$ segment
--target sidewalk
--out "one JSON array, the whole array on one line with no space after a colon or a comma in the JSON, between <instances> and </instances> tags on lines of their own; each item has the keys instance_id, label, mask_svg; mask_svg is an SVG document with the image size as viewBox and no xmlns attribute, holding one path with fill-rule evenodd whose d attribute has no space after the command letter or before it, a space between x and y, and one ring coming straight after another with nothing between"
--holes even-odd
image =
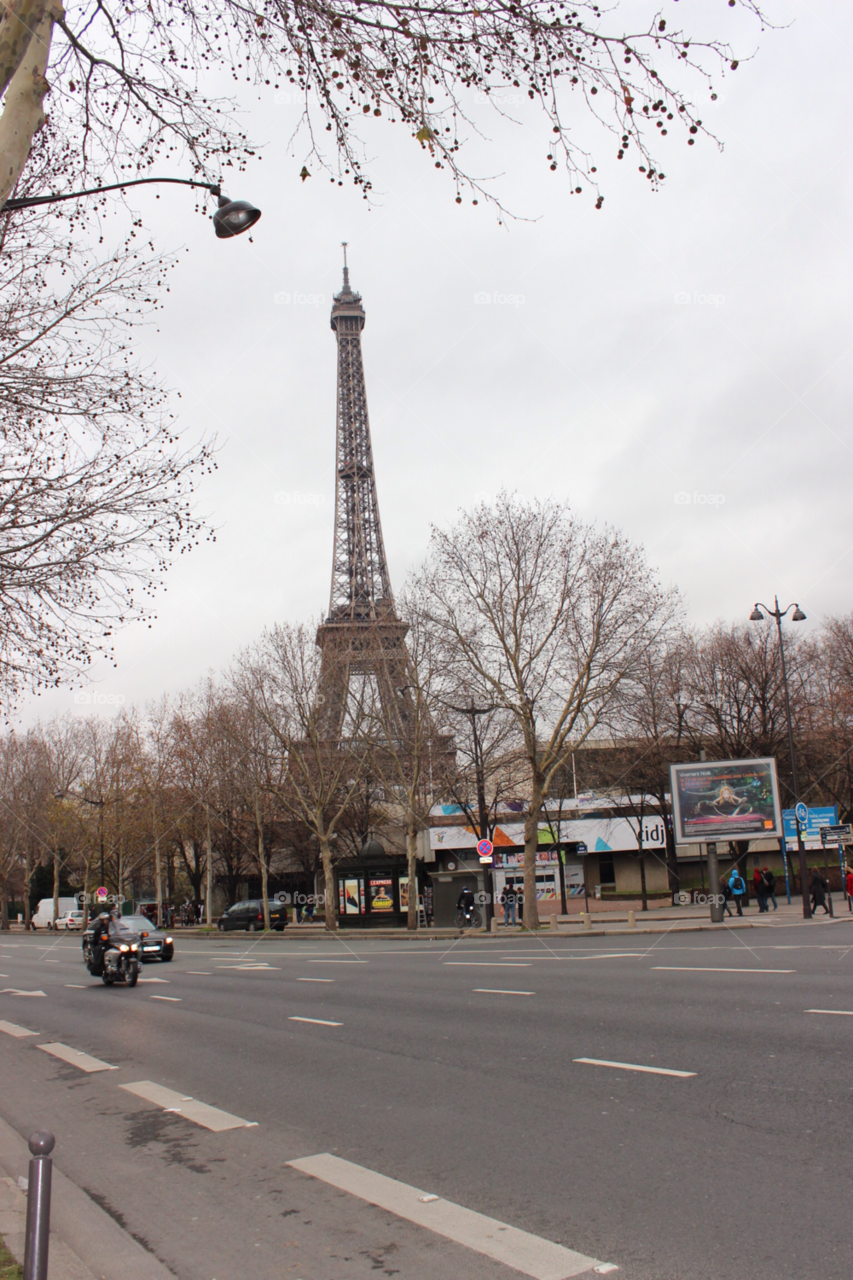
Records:
<instances>
[{"instance_id":1,"label":"sidewalk","mask_svg":"<svg viewBox=\"0 0 853 1280\"><path fill-rule=\"evenodd\" d=\"M49 1280L176 1280L174 1274L141 1245L79 1187L62 1173L54 1161L52 1177L51 1229L49 1255ZM24 1138L0 1118L0 1235L15 1258L23 1263L26 1219L26 1183L29 1161L28 1145Z\"/></svg>"}]
</instances>

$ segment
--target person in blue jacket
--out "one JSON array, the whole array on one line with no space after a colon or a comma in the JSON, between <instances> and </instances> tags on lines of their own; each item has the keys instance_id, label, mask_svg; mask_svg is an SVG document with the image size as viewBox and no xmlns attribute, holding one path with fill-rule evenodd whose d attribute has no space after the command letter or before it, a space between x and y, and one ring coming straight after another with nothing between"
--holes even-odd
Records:
<instances>
[{"instance_id":1,"label":"person in blue jacket","mask_svg":"<svg viewBox=\"0 0 853 1280\"><path fill-rule=\"evenodd\" d=\"M738 916L743 916L743 903L746 897L746 884L741 874L736 865L732 869L728 882L731 893L737 909Z\"/></svg>"}]
</instances>

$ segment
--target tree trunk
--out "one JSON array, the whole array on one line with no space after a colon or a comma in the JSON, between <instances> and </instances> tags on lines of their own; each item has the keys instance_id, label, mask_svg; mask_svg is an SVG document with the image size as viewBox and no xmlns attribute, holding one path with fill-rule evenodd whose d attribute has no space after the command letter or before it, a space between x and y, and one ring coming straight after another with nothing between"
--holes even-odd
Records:
<instances>
[{"instance_id":1,"label":"tree trunk","mask_svg":"<svg viewBox=\"0 0 853 1280\"><path fill-rule=\"evenodd\" d=\"M61 862L58 850L54 850L53 861L53 925L55 926L59 913L58 909L59 887L61 868Z\"/></svg>"},{"instance_id":2,"label":"tree trunk","mask_svg":"<svg viewBox=\"0 0 853 1280\"><path fill-rule=\"evenodd\" d=\"M206 852L206 884L205 907L205 917L204 922L206 927L210 927L212 918L213 896L213 884L212 867L213 857L209 810L206 808L206 834L205 838Z\"/></svg>"},{"instance_id":3,"label":"tree trunk","mask_svg":"<svg viewBox=\"0 0 853 1280\"><path fill-rule=\"evenodd\" d=\"M337 922L334 875L330 845L328 839L320 839L321 856L324 875L324 895L325 929L332 931L337 930Z\"/></svg>"},{"instance_id":4,"label":"tree trunk","mask_svg":"<svg viewBox=\"0 0 853 1280\"><path fill-rule=\"evenodd\" d=\"M24 920L25 930L29 931L31 927L31 908L30 901L32 868L30 847L27 847L25 854L25 873L24 896Z\"/></svg>"},{"instance_id":5,"label":"tree trunk","mask_svg":"<svg viewBox=\"0 0 853 1280\"><path fill-rule=\"evenodd\" d=\"M8 894L5 883L0 891L0 932L8 932L10 929L8 906Z\"/></svg>"},{"instance_id":6,"label":"tree trunk","mask_svg":"<svg viewBox=\"0 0 853 1280\"><path fill-rule=\"evenodd\" d=\"M46 5L38 3L21 4L21 18L15 25L19 28L23 24L31 35L18 50L3 47L2 52L9 59L0 72L0 78L5 79L18 57L18 65L7 84L3 113L0 117L0 204L9 198L26 164L35 134L44 122L43 100L48 88L45 75L50 48L55 13L61 13L61 5ZM3 23L4 31L12 26L8 16ZM24 10L30 20L24 24Z\"/></svg>"},{"instance_id":7,"label":"tree trunk","mask_svg":"<svg viewBox=\"0 0 853 1280\"><path fill-rule=\"evenodd\" d=\"M158 928L163 929L163 909L162 876L160 840L157 824L156 802L152 802L152 820L154 832L155 876L155 888L157 908L157 922Z\"/></svg>"},{"instance_id":8,"label":"tree trunk","mask_svg":"<svg viewBox=\"0 0 853 1280\"><path fill-rule=\"evenodd\" d=\"M523 893L524 923L527 928L532 929L538 928L540 924L536 894L536 857L538 849L538 824L542 801L542 785L537 781L532 785L529 810L525 816L524 831L525 846L524 859L524 882Z\"/></svg>"},{"instance_id":9,"label":"tree trunk","mask_svg":"<svg viewBox=\"0 0 853 1280\"><path fill-rule=\"evenodd\" d=\"M270 923L268 889L268 871L265 854L265 845L259 805L259 797L257 792L254 797L254 809L256 830L257 852L261 878L264 927L266 931L270 931Z\"/></svg>"},{"instance_id":10,"label":"tree trunk","mask_svg":"<svg viewBox=\"0 0 853 1280\"><path fill-rule=\"evenodd\" d=\"M418 893L417 870L417 829L411 824L407 831L408 891L407 929L411 931L417 930L418 924Z\"/></svg>"}]
</instances>

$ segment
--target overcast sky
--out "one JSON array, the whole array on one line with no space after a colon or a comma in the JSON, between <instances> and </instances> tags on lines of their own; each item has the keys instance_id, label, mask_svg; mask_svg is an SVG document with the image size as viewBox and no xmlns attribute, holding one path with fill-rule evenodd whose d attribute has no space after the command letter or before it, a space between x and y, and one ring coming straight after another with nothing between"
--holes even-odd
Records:
<instances>
[{"instance_id":1,"label":"overcast sky","mask_svg":"<svg viewBox=\"0 0 853 1280\"><path fill-rule=\"evenodd\" d=\"M798 600L812 621L851 609L851 436L849 422L849 7L843 4L768 0L768 12L787 28L763 33L739 17L739 46L758 55L719 85L720 99L701 114L726 145L721 153L708 140L688 149L680 133L661 155L668 178L655 196L632 163L617 166L612 139L592 132L606 201L600 213L547 166L548 130L481 117L493 143L470 147L478 172L505 173L497 188L521 219L503 229L488 206L455 205L453 190L406 134L387 127L367 134L377 201L370 210L352 187L339 188L318 174L300 183L302 158L286 149L298 108L271 90L248 116L248 130L264 143L263 158L227 188L264 209L253 238L218 243L179 188L137 203L162 250L187 247L158 326L140 335L139 351L180 394L180 422L190 439L214 431L219 438L219 471L199 485L198 504L218 528L217 539L174 565L153 626L132 626L118 637L116 669L101 665L92 688L105 710L178 692L223 666L268 624L321 616L329 602L333 522L336 348L328 313L341 276L341 240L348 240L352 284L363 296L367 317L363 346L380 505L393 582L398 588L426 550L431 523L443 525L476 499L508 488L528 496L568 498L582 517L618 526L644 547L666 583L681 587L693 623L747 618L755 600ZM67 709L80 713L98 709L59 690L23 704L23 723ZM684 25L700 7L726 28L733 10L680 3Z\"/></svg>"}]
</instances>

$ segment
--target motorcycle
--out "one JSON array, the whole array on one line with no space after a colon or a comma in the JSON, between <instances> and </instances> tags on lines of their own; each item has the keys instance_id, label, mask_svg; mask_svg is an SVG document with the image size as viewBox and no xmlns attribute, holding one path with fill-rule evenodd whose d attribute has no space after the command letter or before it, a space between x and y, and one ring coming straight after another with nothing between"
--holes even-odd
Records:
<instances>
[{"instance_id":1,"label":"motorcycle","mask_svg":"<svg viewBox=\"0 0 853 1280\"><path fill-rule=\"evenodd\" d=\"M111 936L99 964L96 957L95 951L90 942L84 943L84 958L88 971L95 977L100 976L104 984L109 986L115 983L122 983L133 988L138 980L141 969L141 960L138 940L134 934L124 934L121 939Z\"/></svg>"}]
</instances>

